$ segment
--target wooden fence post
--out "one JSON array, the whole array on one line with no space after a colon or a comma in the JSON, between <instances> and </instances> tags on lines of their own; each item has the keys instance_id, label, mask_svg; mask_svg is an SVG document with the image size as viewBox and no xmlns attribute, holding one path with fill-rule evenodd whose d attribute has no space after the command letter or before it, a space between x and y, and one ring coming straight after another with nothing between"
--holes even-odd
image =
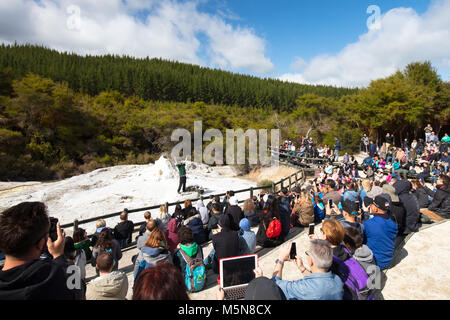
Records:
<instances>
[{"instance_id":1,"label":"wooden fence post","mask_svg":"<svg viewBox=\"0 0 450 320\"><path fill-rule=\"evenodd\" d=\"M272 193L275 193L275 185L276 184L272 183Z\"/></svg>"},{"instance_id":2,"label":"wooden fence post","mask_svg":"<svg viewBox=\"0 0 450 320\"><path fill-rule=\"evenodd\" d=\"M78 229L78 219L75 219L73 225L73 231L76 232L74 231Z\"/></svg>"},{"instance_id":3,"label":"wooden fence post","mask_svg":"<svg viewBox=\"0 0 450 320\"><path fill-rule=\"evenodd\" d=\"M289 192L291 192L292 188L291 178L291 174L289 177Z\"/></svg>"},{"instance_id":4,"label":"wooden fence post","mask_svg":"<svg viewBox=\"0 0 450 320\"><path fill-rule=\"evenodd\" d=\"M298 176L296 171L295 173L295 186L299 185L298 184Z\"/></svg>"},{"instance_id":5,"label":"wooden fence post","mask_svg":"<svg viewBox=\"0 0 450 320\"><path fill-rule=\"evenodd\" d=\"M168 212L169 207L168 202L165 202L165 207L167 214L169 211Z\"/></svg>"},{"instance_id":6,"label":"wooden fence post","mask_svg":"<svg viewBox=\"0 0 450 320\"><path fill-rule=\"evenodd\" d=\"M250 198L253 198L253 187L250 187Z\"/></svg>"}]
</instances>

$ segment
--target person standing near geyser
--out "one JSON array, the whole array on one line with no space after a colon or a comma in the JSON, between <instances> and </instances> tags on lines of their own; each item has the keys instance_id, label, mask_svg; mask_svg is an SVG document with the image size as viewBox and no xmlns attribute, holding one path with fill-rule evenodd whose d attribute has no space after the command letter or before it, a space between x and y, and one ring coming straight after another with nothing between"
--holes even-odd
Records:
<instances>
[{"instance_id":1,"label":"person standing near geyser","mask_svg":"<svg viewBox=\"0 0 450 320\"><path fill-rule=\"evenodd\" d=\"M180 189L182 188L182 192L185 192L186 190L186 172L185 163L181 162L183 163L178 164L178 162L176 165L178 169L180 178L179 180L179 184L177 192L180 193Z\"/></svg>"}]
</instances>

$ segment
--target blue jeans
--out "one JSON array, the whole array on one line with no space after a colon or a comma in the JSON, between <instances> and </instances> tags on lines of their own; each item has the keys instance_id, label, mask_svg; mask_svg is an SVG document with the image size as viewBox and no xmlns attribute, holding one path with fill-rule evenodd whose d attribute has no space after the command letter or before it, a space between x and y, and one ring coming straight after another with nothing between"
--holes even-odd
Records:
<instances>
[{"instance_id":1,"label":"blue jeans","mask_svg":"<svg viewBox=\"0 0 450 320\"><path fill-rule=\"evenodd\" d=\"M215 253L215 249L213 248L209 254L204 260L204 263L205 265L212 264Z\"/></svg>"},{"instance_id":2,"label":"blue jeans","mask_svg":"<svg viewBox=\"0 0 450 320\"><path fill-rule=\"evenodd\" d=\"M335 149L334 158L335 161L338 161L339 155L339 150L337 149Z\"/></svg>"}]
</instances>

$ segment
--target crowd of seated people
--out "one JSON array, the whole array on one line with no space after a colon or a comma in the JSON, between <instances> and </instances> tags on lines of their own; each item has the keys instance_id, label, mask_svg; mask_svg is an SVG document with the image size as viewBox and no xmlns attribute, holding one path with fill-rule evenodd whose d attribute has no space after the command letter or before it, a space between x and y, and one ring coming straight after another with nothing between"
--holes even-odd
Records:
<instances>
[{"instance_id":1,"label":"crowd of seated people","mask_svg":"<svg viewBox=\"0 0 450 320\"><path fill-rule=\"evenodd\" d=\"M123 249L131 245L134 223L128 220L128 211L124 210L116 227L110 229L102 218L97 222L94 236L88 237L84 228L75 230L72 237L65 237L58 226L56 237L49 237L49 218L45 204L38 202L25 202L5 210L0 217L0 250L5 257L5 262L0 272L0 299L125 299L130 285L133 291L132 299L189 299L188 292L202 290L204 282L189 288L188 278L193 266L202 266L205 276L211 272L218 275L218 263L221 258L254 253L258 247L272 248L280 246L278 259L271 277L264 277L261 270L255 270L256 278L251 285L252 290L267 288L274 299L345 299L359 297L373 297L373 292L365 287L350 288L342 274L343 265L347 266L357 279L365 279L390 267L397 238L419 230L421 224L450 218L450 179L447 166L441 162L443 170L432 182L419 178L410 180L394 172L382 172L379 179L372 178L369 171L358 173L359 162L345 153L341 165L330 163L319 171L316 177L290 191L284 188L275 193L265 192L244 201L242 208L232 190L222 200L214 195L206 205L203 201L197 202L195 208L188 199L169 216L164 205L154 220L149 212L144 213L145 222L136 239L138 254L133 257L134 270L131 284L119 266ZM294 260L303 277L295 281L282 280L283 263L289 260L290 241L286 241L292 228L305 227L312 223L321 226L312 237L306 260L298 257ZM80 272L81 284L70 289L66 284L72 266L76 266ZM87 283L85 265L90 262L94 266L98 276ZM385 165L374 156L371 163L365 160L367 167L377 171L377 165ZM387 163L393 164L398 154L391 153L394 147L389 144ZM210 240L213 249L206 253L204 246ZM223 293L219 290L216 297L223 298ZM34 278L40 271L46 275ZM368 151L374 150L369 143ZM401 161L408 155L401 155ZM173 286L172 290L165 284Z\"/></svg>"}]
</instances>

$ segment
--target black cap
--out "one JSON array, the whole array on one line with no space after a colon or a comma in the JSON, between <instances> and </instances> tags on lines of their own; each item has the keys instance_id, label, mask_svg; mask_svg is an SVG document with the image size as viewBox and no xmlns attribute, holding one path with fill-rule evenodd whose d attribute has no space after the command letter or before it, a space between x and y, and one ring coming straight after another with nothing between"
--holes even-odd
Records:
<instances>
[{"instance_id":1,"label":"black cap","mask_svg":"<svg viewBox=\"0 0 450 320\"><path fill-rule=\"evenodd\" d=\"M389 200L384 197L380 195L378 195L373 199L369 197L365 197L364 202L366 206L373 204L378 208L384 211L388 211L390 209L390 205Z\"/></svg>"},{"instance_id":2,"label":"black cap","mask_svg":"<svg viewBox=\"0 0 450 320\"><path fill-rule=\"evenodd\" d=\"M272 280L266 277L259 277L252 280L248 285L244 299L247 300L287 300L283 292L277 284Z\"/></svg>"},{"instance_id":3,"label":"black cap","mask_svg":"<svg viewBox=\"0 0 450 320\"><path fill-rule=\"evenodd\" d=\"M357 203L353 201L346 199L345 201L341 202L343 212L344 211L345 211L350 214L357 214L359 209L359 207Z\"/></svg>"}]
</instances>

